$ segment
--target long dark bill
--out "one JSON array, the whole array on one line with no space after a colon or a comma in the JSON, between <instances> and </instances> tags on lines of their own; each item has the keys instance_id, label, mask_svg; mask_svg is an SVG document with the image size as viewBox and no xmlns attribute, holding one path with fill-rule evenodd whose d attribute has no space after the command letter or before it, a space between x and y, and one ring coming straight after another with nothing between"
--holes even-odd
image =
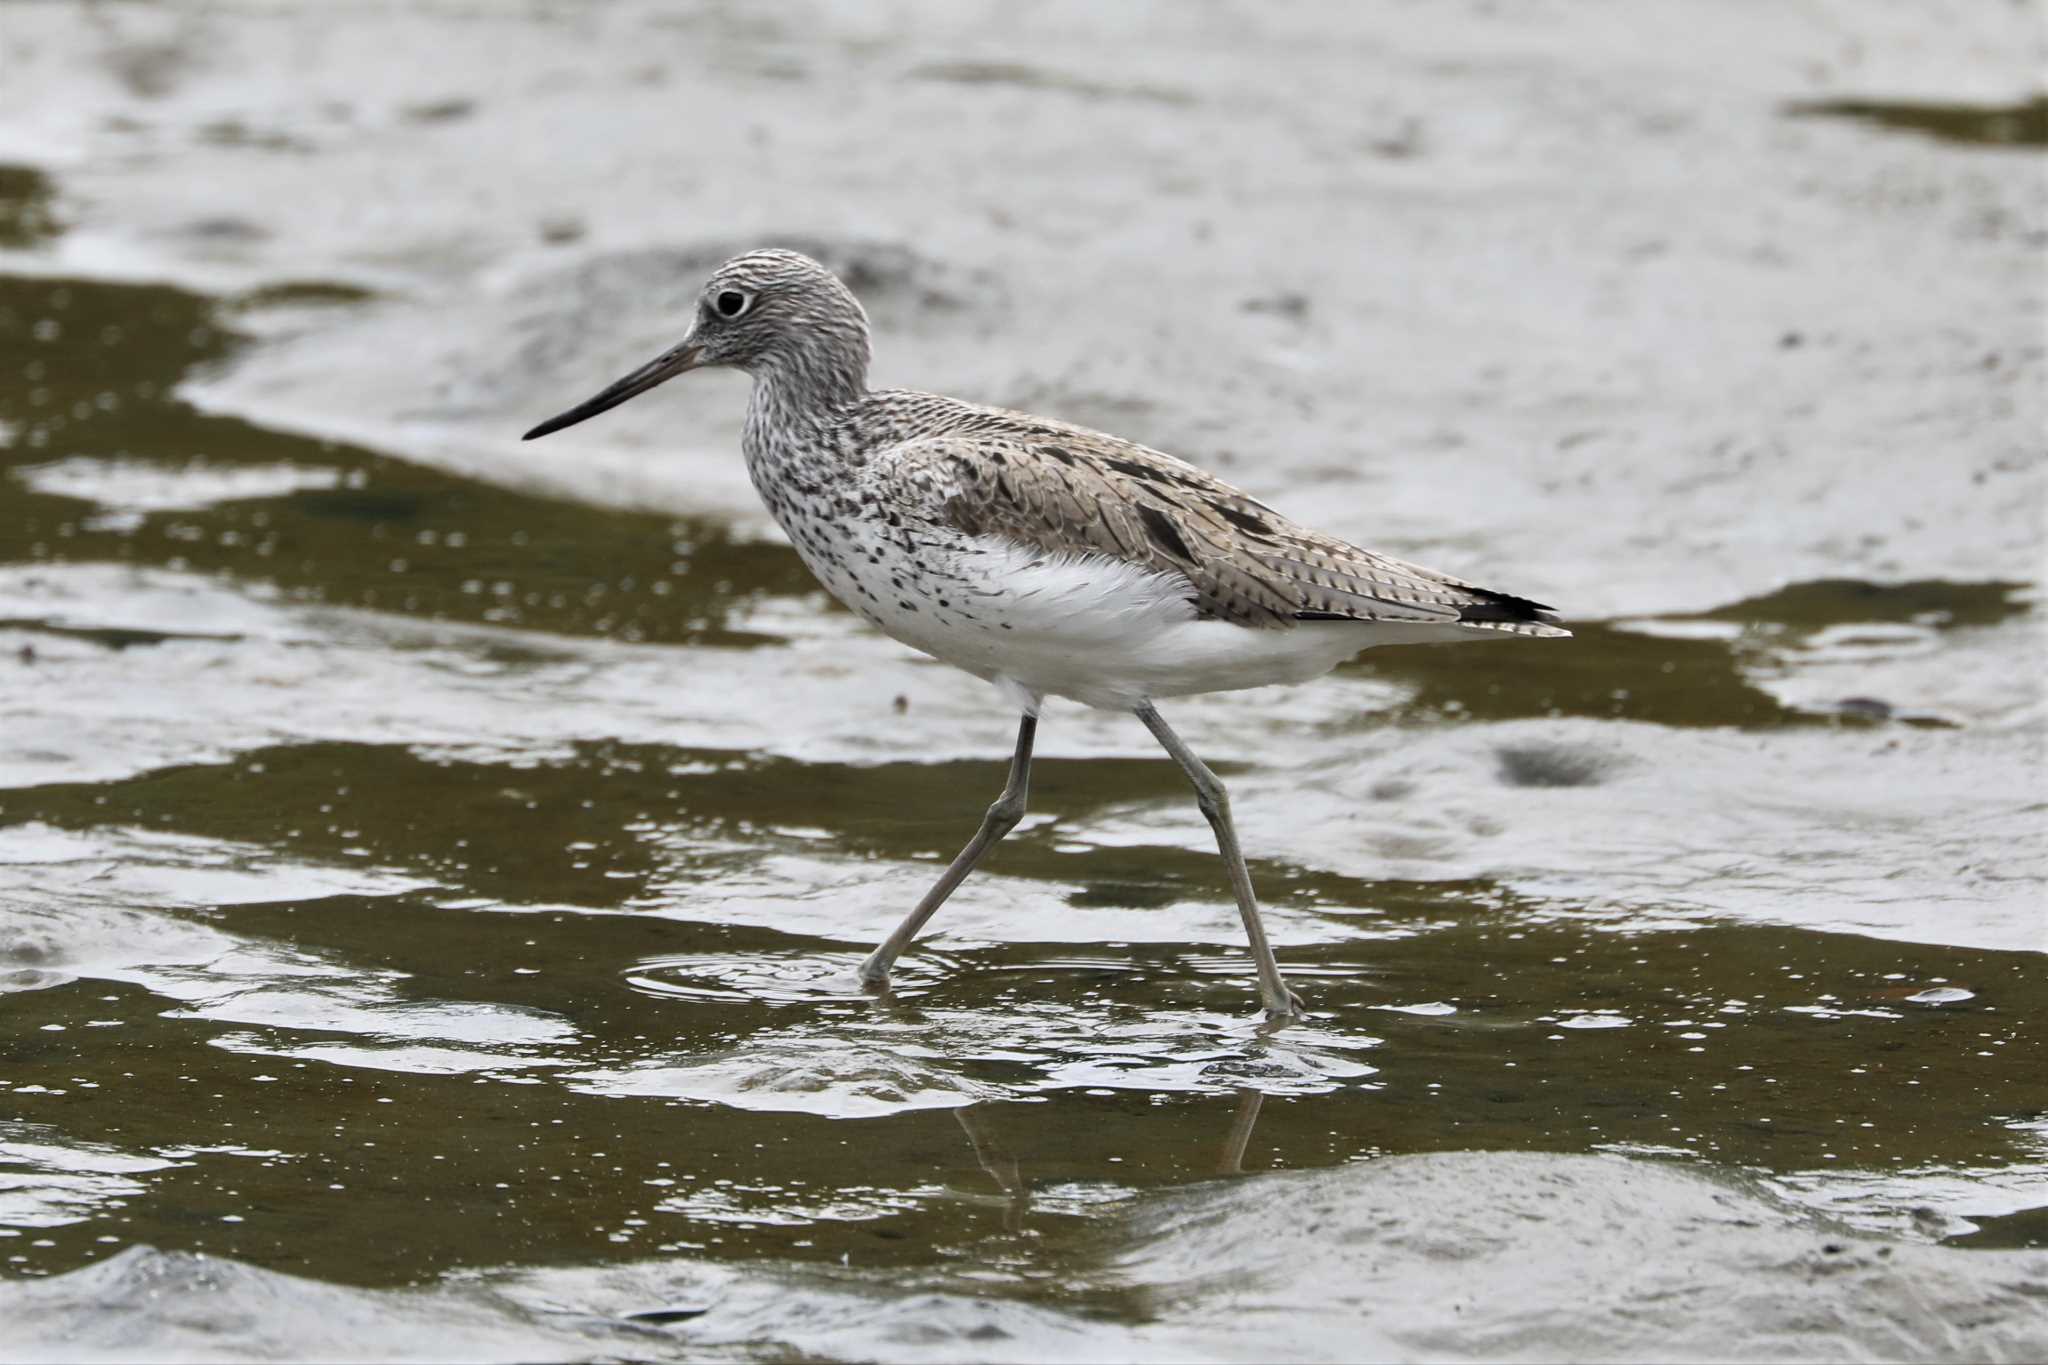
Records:
<instances>
[{"instance_id":1,"label":"long dark bill","mask_svg":"<svg viewBox=\"0 0 2048 1365\"><path fill-rule=\"evenodd\" d=\"M523 436L522 440L533 440L574 425L608 410L652 388L677 375L697 367L701 350L698 346L686 342L667 352L610 385L588 400L536 426Z\"/></svg>"}]
</instances>

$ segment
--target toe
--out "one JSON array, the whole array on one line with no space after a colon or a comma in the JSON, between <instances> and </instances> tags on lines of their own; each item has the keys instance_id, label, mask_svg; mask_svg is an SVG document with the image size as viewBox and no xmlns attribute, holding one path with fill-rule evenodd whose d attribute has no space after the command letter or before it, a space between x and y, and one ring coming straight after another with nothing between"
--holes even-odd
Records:
<instances>
[{"instance_id":1,"label":"toe","mask_svg":"<svg viewBox=\"0 0 2048 1365\"><path fill-rule=\"evenodd\" d=\"M1268 1005L1264 1013L1268 1021L1277 1023L1305 1021L1309 1016L1305 1003L1300 996L1290 990L1287 994L1287 1002L1283 1005Z\"/></svg>"}]
</instances>

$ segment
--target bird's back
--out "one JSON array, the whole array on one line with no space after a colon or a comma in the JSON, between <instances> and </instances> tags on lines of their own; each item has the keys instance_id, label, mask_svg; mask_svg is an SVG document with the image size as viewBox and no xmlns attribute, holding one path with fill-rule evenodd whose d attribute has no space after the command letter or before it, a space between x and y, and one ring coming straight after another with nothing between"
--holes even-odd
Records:
<instances>
[{"instance_id":1,"label":"bird's back","mask_svg":"<svg viewBox=\"0 0 2048 1365\"><path fill-rule=\"evenodd\" d=\"M1295 522L1247 493L1184 461L1130 441L1053 419L911 391L870 393L859 422L875 436L864 478L897 501L920 501L943 525L966 536L1001 538L1049 555L1105 558L1183 579L1197 616L1264 631L1327 621L1444 626L1452 636L1476 630L1536 636L1566 636L1547 606L1370 551Z\"/></svg>"}]
</instances>

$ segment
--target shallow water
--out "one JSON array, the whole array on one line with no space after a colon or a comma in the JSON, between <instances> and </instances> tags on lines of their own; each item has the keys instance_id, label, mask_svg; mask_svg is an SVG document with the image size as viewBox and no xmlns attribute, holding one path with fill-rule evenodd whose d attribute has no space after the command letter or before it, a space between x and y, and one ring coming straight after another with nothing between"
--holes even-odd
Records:
<instances>
[{"instance_id":1,"label":"shallow water","mask_svg":"<svg viewBox=\"0 0 2048 1365\"><path fill-rule=\"evenodd\" d=\"M963 111L919 144L943 165L1017 125L1024 184L1067 183L1042 156L1101 119L1151 148L1157 193L1256 234L1273 207L1177 150L1192 129L1234 159L1247 118L1276 140L1272 173L1323 177L1336 233L1358 194L1385 216L1393 272L1534 270L1589 315L1473 331L1431 288L1361 284L1350 264L1283 304L1197 238L1155 258L1162 278L1250 290L1223 313L1246 361L1227 381L1180 346L1215 309L1131 282L1132 238L1077 248L1078 226L1128 195L1133 142L1100 148L1046 218L914 231L858 188L803 240L857 281L899 369L1172 445L1345 533L1564 604L1572 642L1376 651L1314 686L1186 702L1174 719L1229 781L1274 938L1313 1020L1261 1029L1234 909L1181 777L1127 718L1050 710L1027 819L873 999L851 971L963 840L999 783L1012 721L984 686L913 658L826 602L751 506L731 448L741 389L708 377L549 451L511 435L641 357L742 224L652 226L662 191L614 167L564 167L539 231L448 197L474 169L515 172L536 118L621 129L623 166L654 166L649 108L743 90L813 173L834 167L813 119L888 35L843 16L806 31L715 9L537 7L518 17L44 8L10 16L3 39L24 83L71 99L1 123L0 575L0 1316L0 1355L500 1358L1638 1356L1680 1340L1741 1358L2040 1355L2048 1188L2038 339L2028 328L2038 207L2010 184L2028 139L1874 129L1887 58L1816 91L1789 75L1828 43L1795 23L1725 60L1718 132L1670 118L1652 56L1477 16L1416 39L1331 9L1320 32L1171 30L1170 54L1119 76L1088 60L1087 17L1024 24L1015 61L942 24L882 109ZM1658 211L1682 265L1730 286L1646 375L1610 383L1673 300L1629 224L1567 248L1558 205L1502 168L1573 164L1572 131L1647 175L1689 137L1751 159L1760 189L1704 232L1746 241L1823 202L1844 260L1896 258L1890 291L1682 234L1682 203ZM1343 138L1278 139L1294 108L1335 108L1350 69L1308 55L1330 35L1394 84ZM1532 99L1519 149L1428 98ZM1341 372L1408 333L1407 393ZM1050 332L1045 265L1107 315ZM1921 33L1961 83L1996 33ZM420 190L366 228L351 194L397 173ZM1301 104L1269 104L1254 72L1300 59ZM1474 203L1523 229L1516 250L1470 237ZM1957 108L2023 110L2016 92L1957 87ZM1541 74L1592 60L1592 106ZM1963 285L1914 298L1917 251ZM1383 435L1332 438L1377 402ZM440 69L414 49L460 39L464 57ZM793 215L781 171L756 212ZM1713 349L1740 322L1755 354Z\"/></svg>"}]
</instances>

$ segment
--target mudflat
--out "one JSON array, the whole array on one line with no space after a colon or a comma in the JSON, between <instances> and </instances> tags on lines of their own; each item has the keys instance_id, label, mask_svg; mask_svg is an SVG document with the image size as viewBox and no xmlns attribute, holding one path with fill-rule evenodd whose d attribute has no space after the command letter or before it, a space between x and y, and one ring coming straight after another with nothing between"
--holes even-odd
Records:
<instances>
[{"instance_id":1,"label":"mudflat","mask_svg":"<svg viewBox=\"0 0 2048 1365\"><path fill-rule=\"evenodd\" d=\"M2023 8L1749 13L1676 2L1633 12L1267 7L482 8L14 6L0 35L0 990L0 1357L933 1358L2037 1358L2048 1353L2045 707L2041 124ZM1013 721L993 692L878 637L824 599L759 509L736 452L744 381L706 373L535 446L516 434L678 338L705 267L757 243L804 249L847 277L874 317L876 377L1094 424L1186 457L1332 533L1556 603L1573 641L1372 652L1320 684L1182 702L1167 714L1227 779L1281 959L1316 1017L1261 1032L1230 894L1180 775L1129 718L1049 707L1029 817L872 1000L851 977L999 789Z\"/></svg>"}]
</instances>

